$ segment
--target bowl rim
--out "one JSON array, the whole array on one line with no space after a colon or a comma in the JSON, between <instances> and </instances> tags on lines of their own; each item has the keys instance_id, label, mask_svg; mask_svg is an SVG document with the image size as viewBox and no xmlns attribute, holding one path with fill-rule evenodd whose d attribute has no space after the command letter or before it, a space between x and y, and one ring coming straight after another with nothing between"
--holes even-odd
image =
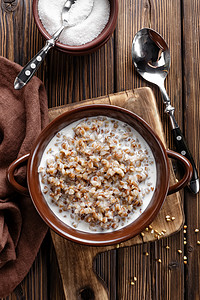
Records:
<instances>
[{"instance_id":1,"label":"bowl rim","mask_svg":"<svg viewBox=\"0 0 200 300\"><path fill-rule=\"evenodd\" d=\"M39 214L49 227L61 236L74 242L90 246L107 246L123 242L134 237L150 225L158 213L167 195L169 187L169 164L167 154L165 148L160 139L154 132L147 122L134 113L126 109L117 106L101 104L91 104L82 106L66 112L60 115L45 127L42 131L34 144L29 157L27 168L27 180L29 192L34 205ZM158 190L157 184L150 203L141 215L134 221L121 229L110 232L98 233L91 233L80 231L69 226L64 223L52 212L42 194L39 181L38 167L40 162L38 159L38 154L41 150L42 146L44 150L49 141L56 134L58 126L62 127L63 122L68 117L81 112L95 110L103 109L106 113L107 110L116 111L122 114L127 114L138 122L150 135L154 141L158 150L162 155L159 159L162 165L162 185ZM52 137L47 141L48 137L55 131ZM158 194L158 199L154 198Z\"/></svg>"},{"instance_id":2,"label":"bowl rim","mask_svg":"<svg viewBox=\"0 0 200 300\"><path fill-rule=\"evenodd\" d=\"M66 45L68 44L63 44L57 41L55 44L55 47L60 50L67 53L79 55L80 54L87 54L94 51L98 49L106 43L111 36L115 29L117 22L118 13L119 7L118 0L113 0L113 13L112 15L110 14L109 20L107 24L101 33L93 40L83 45L74 46ZM33 14L35 22L39 30L42 35L46 40L51 38L50 34L47 31L44 27L39 17L38 12L38 1L40 0L33 0L32 7Z\"/></svg>"}]
</instances>

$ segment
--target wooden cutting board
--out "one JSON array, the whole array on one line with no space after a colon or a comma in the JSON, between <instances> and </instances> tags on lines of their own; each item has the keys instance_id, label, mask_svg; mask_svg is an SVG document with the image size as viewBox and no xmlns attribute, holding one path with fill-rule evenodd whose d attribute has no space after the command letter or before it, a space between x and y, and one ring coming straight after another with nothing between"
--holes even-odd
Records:
<instances>
[{"instance_id":1,"label":"wooden cutting board","mask_svg":"<svg viewBox=\"0 0 200 300\"><path fill-rule=\"evenodd\" d=\"M84 246L70 242L59 236L51 230L51 233L57 256L64 289L65 296L67 300L74 300L79 299L80 293L85 290L86 294L92 292L95 296L95 300L104 300L108 299L107 291L96 275L93 270L93 262L94 258L98 253L121 247L126 247L146 242L153 241L157 239L166 237L176 232L182 227L184 220L183 210L182 210L180 194L176 193L167 197L157 217L149 227L147 232L146 230L141 234L127 241L114 246L102 247L98 247ZM142 88L138 89L122 92L94 99L87 100L64 106L50 109L49 112L50 121L62 113L79 106L94 103L101 103L120 106L130 110L137 114L147 121L165 144L164 134L155 98L151 89L149 88ZM176 181L171 165L171 184ZM170 221L166 221L166 216L175 217Z\"/></svg>"}]
</instances>

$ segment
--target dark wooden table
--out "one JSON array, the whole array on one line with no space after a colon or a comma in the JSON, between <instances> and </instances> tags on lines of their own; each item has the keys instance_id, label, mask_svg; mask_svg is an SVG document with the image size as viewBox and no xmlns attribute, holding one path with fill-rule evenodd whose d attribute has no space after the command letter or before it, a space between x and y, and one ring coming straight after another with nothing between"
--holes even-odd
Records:
<instances>
[{"instance_id":1,"label":"dark wooden table","mask_svg":"<svg viewBox=\"0 0 200 300\"><path fill-rule=\"evenodd\" d=\"M45 62L37 74L44 83L48 95L49 107L57 106L128 89L144 86L150 86L154 91L157 101L169 147L174 148L168 119L165 115L159 92L156 87L142 80L136 73L132 65L131 54L131 46L133 37L138 30L143 27L150 27L160 32L166 40L169 46L171 54L171 68L166 83L167 90L176 109L177 120L184 133L198 168L199 168L200 110L199 102L200 82L200 0L119 0L119 11L118 22L115 32L109 42L97 52L91 55L82 57L71 57L54 49L49 53ZM110 299L126 300L130 299L143 300L155 299L170 300L196 300L200 299L200 246L197 242L200 238L200 232L195 234L195 229L200 227L199 196L195 196L185 190L182 195L185 218L186 229L168 238L167 242L170 248L166 255L165 245L167 240L162 240L152 243L112 251L98 256L95 263L98 274L104 279L110 294ZM35 25L32 14L32 0L1 0L0 20L1 24L0 33L0 55L23 65L45 44ZM64 295L56 257L49 233L43 243L40 251L28 275L13 293L6 299L64 299ZM187 257L187 265L180 257L177 249L183 249L183 255ZM133 286L129 284L134 273L138 283ZM158 264L154 258L159 256L162 260L162 264ZM144 254L148 250L149 257L144 259ZM183 244L186 237L187 244Z\"/></svg>"}]
</instances>

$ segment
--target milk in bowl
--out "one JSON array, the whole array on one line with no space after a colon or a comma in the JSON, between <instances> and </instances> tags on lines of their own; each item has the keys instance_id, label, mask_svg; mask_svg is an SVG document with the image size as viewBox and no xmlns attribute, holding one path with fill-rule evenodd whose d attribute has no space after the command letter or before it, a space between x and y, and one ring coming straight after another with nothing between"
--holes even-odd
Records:
<instances>
[{"instance_id":1,"label":"milk in bowl","mask_svg":"<svg viewBox=\"0 0 200 300\"><path fill-rule=\"evenodd\" d=\"M49 207L58 218L67 225L80 231L93 233L110 232L120 229L130 224L142 214L149 204L154 193L156 182L156 165L153 153L145 140L136 130L126 123L113 118L102 116L88 117L72 123L61 130L50 140L43 153L38 170L41 190L44 197Z\"/></svg>"}]
</instances>

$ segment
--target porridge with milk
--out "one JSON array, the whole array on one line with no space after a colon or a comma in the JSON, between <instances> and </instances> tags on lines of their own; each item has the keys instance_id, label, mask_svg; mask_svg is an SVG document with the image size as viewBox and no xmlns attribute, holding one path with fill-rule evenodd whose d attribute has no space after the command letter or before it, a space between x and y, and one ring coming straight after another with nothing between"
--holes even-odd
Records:
<instances>
[{"instance_id":1,"label":"porridge with milk","mask_svg":"<svg viewBox=\"0 0 200 300\"><path fill-rule=\"evenodd\" d=\"M43 154L38 171L42 193L50 208L58 218L70 226L86 232L100 232L111 231L122 228L135 220L145 210L149 203L154 192L156 181L156 169L155 160L151 149L139 133L127 124L121 121L115 119L102 116L92 117L82 119L67 126L57 133L48 144Z\"/></svg>"}]
</instances>

